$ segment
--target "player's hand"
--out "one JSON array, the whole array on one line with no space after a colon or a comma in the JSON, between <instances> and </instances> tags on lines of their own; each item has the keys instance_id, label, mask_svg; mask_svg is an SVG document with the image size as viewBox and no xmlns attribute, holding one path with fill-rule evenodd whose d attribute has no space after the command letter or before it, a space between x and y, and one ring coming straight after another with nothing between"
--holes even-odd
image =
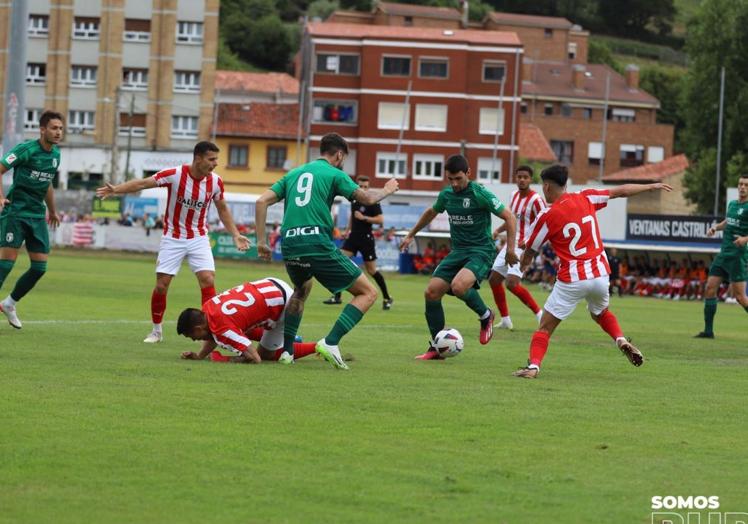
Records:
<instances>
[{"instance_id":1,"label":"player's hand","mask_svg":"<svg viewBox=\"0 0 748 524\"><path fill-rule=\"evenodd\" d=\"M197 354L191 351L186 351L181 354L181 359L192 360L197 360Z\"/></svg>"},{"instance_id":2,"label":"player's hand","mask_svg":"<svg viewBox=\"0 0 748 524\"><path fill-rule=\"evenodd\" d=\"M413 236L407 235L402 241L400 245L400 251L403 252L407 252L409 247L413 240Z\"/></svg>"},{"instance_id":3,"label":"player's hand","mask_svg":"<svg viewBox=\"0 0 748 524\"><path fill-rule=\"evenodd\" d=\"M100 187L96 189L96 196L100 198L100 199L104 199L115 194L114 185L108 183L104 186Z\"/></svg>"},{"instance_id":4,"label":"player's hand","mask_svg":"<svg viewBox=\"0 0 748 524\"><path fill-rule=\"evenodd\" d=\"M258 258L269 261L271 258L272 252L270 248L267 243L263 242L258 242L257 244Z\"/></svg>"},{"instance_id":5,"label":"player's hand","mask_svg":"<svg viewBox=\"0 0 748 524\"><path fill-rule=\"evenodd\" d=\"M661 183L652 183L654 184L650 184L650 189L655 190L663 190L667 192L671 192L673 188L669 184Z\"/></svg>"},{"instance_id":6,"label":"player's hand","mask_svg":"<svg viewBox=\"0 0 748 524\"><path fill-rule=\"evenodd\" d=\"M365 220L365 216L359 211L355 211L354 214L354 218L358 220Z\"/></svg>"},{"instance_id":7,"label":"player's hand","mask_svg":"<svg viewBox=\"0 0 748 524\"><path fill-rule=\"evenodd\" d=\"M47 222L52 229L57 229L55 228L59 227L61 221L59 215L56 213L50 213L47 218Z\"/></svg>"},{"instance_id":8,"label":"player's hand","mask_svg":"<svg viewBox=\"0 0 748 524\"><path fill-rule=\"evenodd\" d=\"M234 235L233 239L235 246L239 251L243 252L248 250L251 246L250 240L242 235L239 234L235 236Z\"/></svg>"},{"instance_id":9,"label":"player's hand","mask_svg":"<svg viewBox=\"0 0 748 524\"><path fill-rule=\"evenodd\" d=\"M715 227L710 227L707 232L707 236L710 237L714 236L715 235L717 230L716 229Z\"/></svg>"},{"instance_id":10,"label":"player's hand","mask_svg":"<svg viewBox=\"0 0 748 524\"><path fill-rule=\"evenodd\" d=\"M399 188L399 184L397 180L398 179L392 178L385 183L384 187L385 191L389 194L392 194L396 192Z\"/></svg>"},{"instance_id":11,"label":"player's hand","mask_svg":"<svg viewBox=\"0 0 748 524\"><path fill-rule=\"evenodd\" d=\"M510 266L515 264L520 261L514 250L510 250L508 248L505 257L506 262L508 266Z\"/></svg>"},{"instance_id":12,"label":"player's hand","mask_svg":"<svg viewBox=\"0 0 748 524\"><path fill-rule=\"evenodd\" d=\"M4 196L0 196L0 213L6 205L10 204L10 201L5 197Z\"/></svg>"},{"instance_id":13,"label":"player's hand","mask_svg":"<svg viewBox=\"0 0 748 524\"><path fill-rule=\"evenodd\" d=\"M733 242L736 247L742 247L748 245L748 236L745 236L741 237L737 237L735 241Z\"/></svg>"}]
</instances>

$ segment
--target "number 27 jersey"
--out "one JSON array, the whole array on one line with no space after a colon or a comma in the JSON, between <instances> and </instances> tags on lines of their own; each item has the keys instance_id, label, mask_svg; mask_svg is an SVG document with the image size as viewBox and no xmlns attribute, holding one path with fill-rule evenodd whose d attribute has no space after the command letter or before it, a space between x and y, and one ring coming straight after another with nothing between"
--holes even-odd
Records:
<instances>
[{"instance_id":1,"label":"number 27 jersey","mask_svg":"<svg viewBox=\"0 0 748 524\"><path fill-rule=\"evenodd\" d=\"M532 226L526 245L534 251L539 252L546 241L550 242L560 261L558 280L568 283L610 275L610 269L600 234L595 211L606 207L609 197L609 191L589 189L576 193L565 193L548 208L541 212Z\"/></svg>"}]
</instances>

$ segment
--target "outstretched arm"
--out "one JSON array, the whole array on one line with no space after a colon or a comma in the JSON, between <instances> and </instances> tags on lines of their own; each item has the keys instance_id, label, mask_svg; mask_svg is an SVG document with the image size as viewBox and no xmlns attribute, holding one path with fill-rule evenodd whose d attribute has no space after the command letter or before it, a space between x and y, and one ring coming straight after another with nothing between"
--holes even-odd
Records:
<instances>
[{"instance_id":1,"label":"outstretched arm","mask_svg":"<svg viewBox=\"0 0 748 524\"><path fill-rule=\"evenodd\" d=\"M197 353L190 351L183 352L181 355L181 359L194 360L203 360L217 347L217 343L213 339L209 340L204 340L201 350Z\"/></svg>"},{"instance_id":2,"label":"outstretched arm","mask_svg":"<svg viewBox=\"0 0 748 524\"><path fill-rule=\"evenodd\" d=\"M144 189L153 188L157 187L156 179L152 176L144 179L136 179L117 185L113 185L108 183L104 186L97 188L96 192L96 196L103 199L113 195L131 193L140 191Z\"/></svg>"},{"instance_id":3,"label":"outstretched arm","mask_svg":"<svg viewBox=\"0 0 748 524\"><path fill-rule=\"evenodd\" d=\"M270 260L271 254L271 250L267 243L265 231L267 216L267 208L272 205L278 202L279 198L273 190L267 190L257 199L256 204L255 222L257 243L258 256L263 259Z\"/></svg>"},{"instance_id":4,"label":"outstretched arm","mask_svg":"<svg viewBox=\"0 0 748 524\"><path fill-rule=\"evenodd\" d=\"M403 240L400 247L401 251L405 252L417 233L432 221L438 214L432 207L428 207L422 214L418 221L409 232Z\"/></svg>"},{"instance_id":5,"label":"outstretched arm","mask_svg":"<svg viewBox=\"0 0 748 524\"><path fill-rule=\"evenodd\" d=\"M609 198L629 197L643 192L659 190L663 190L668 192L672 191L672 187L670 185L663 183L653 183L649 184L626 184L614 187L609 190Z\"/></svg>"},{"instance_id":6,"label":"outstretched arm","mask_svg":"<svg viewBox=\"0 0 748 524\"><path fill-rule=\"evenodd\" d=\"M349 200L355 200L364 205L372 205L379 202L388 196L396 192L399 188L399 184L397 180L391 177L385 184L383 188L370 189L366 190L360 189L355 190Z\"/></svg>"}]
</instances>

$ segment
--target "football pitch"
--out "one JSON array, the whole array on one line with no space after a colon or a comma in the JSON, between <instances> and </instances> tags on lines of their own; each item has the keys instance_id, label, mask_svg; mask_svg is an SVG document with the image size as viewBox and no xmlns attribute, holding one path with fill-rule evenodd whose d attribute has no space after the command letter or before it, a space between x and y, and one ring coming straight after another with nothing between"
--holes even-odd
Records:
<instances>
[{"instance_id":1,"label":"football pitch","mask_svg":"<svg viewBox=\"0 0 748 524\"><path fill-rule=\"evenodd\" d=\"M426 349L427 333L422 307L426 276L387 276L395 302L392 311L381 310L381 299L341 344L342 353L355 356L349 372L339 372L312 355L290 367L267 363L257 366L180 361L179 353L199 346L174 332L177 313L200 302L196 282L185 265L169 291L164 342L152 347L141 342L150 329L149 302L154 279L155 256L55 251L46 276L18 307L22 331L0 324L0 523L131 522L135 523L274 522L650 522L652 496L719 496L720 511L748 511L746 449L746 401L748 390L748 321L742 307L719 305L715 341L691 339L702 327L702 304L629 297L612 300L611 309L647 359L642 368L633 368L581 306L555 333L538 380L512 378L511 371L525 363L535 318L510 294L514 332L497 331L488 347L477 344L478 323L463 302L445 297L447 324L460 330L467 344L461 356L440 363L412 360ZM320 304L329 294L316 283L299 332L309 342L326 335L341 307ZM217 290L264 276L286 277L283 266L217 261ZM23 252L2 291L4 297L29 262ZM530 285L539 303L547 295ZM485 285L480 293L489 304L491 293Z\"/></svg>"}]
</instances>

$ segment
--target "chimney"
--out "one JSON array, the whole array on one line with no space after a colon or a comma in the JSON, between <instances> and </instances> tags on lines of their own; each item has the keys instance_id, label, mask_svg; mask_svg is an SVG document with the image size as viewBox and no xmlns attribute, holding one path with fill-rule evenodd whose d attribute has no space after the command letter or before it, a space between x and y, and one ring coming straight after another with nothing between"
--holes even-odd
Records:
<instances>
[{"instance_id":1,"label":"chimney","mask_svg":"<svg viewBox=\"0 0 748 524\"><path fill-rule=\"evenodd\" d=\"M468 19L469 11L469 7L468 0L460 0L460 4L462 9L462 13L461 25L463 29L468 28L469 18Z\"/></svg>"},{"instance_id":2,"label":"chimney","mask_svg":"<svg viewBox=\"0 0 748 524\"><path fill-rule=\"evenodd\" d=\"M639 86L639 67L634 64L628 64L625 69L625 79L626 85L628 89L633 91L638 90Z\"/></svg>"},{"instance_id":3,"label":"chimney","mask_svg":"<svg viewBox=\"0 0 748 524\"><path fill-rule=\"evenodd\" d=\"M582 64L575 64L572 68L572 80L574 89L579 90L583 90L584 88L585 73L586 67Z\"/></svg>"},{"instance_id":4,"label":"chimney","mask_svg":"<svg viewBox=\"0 0 748 524\"><path fill-rule=\"evenodd\" d=\"M533 82L533 67L534 65L533 60L525 57L524 56L522 64L522 82Z\"/></svg>"}]
</instances>

